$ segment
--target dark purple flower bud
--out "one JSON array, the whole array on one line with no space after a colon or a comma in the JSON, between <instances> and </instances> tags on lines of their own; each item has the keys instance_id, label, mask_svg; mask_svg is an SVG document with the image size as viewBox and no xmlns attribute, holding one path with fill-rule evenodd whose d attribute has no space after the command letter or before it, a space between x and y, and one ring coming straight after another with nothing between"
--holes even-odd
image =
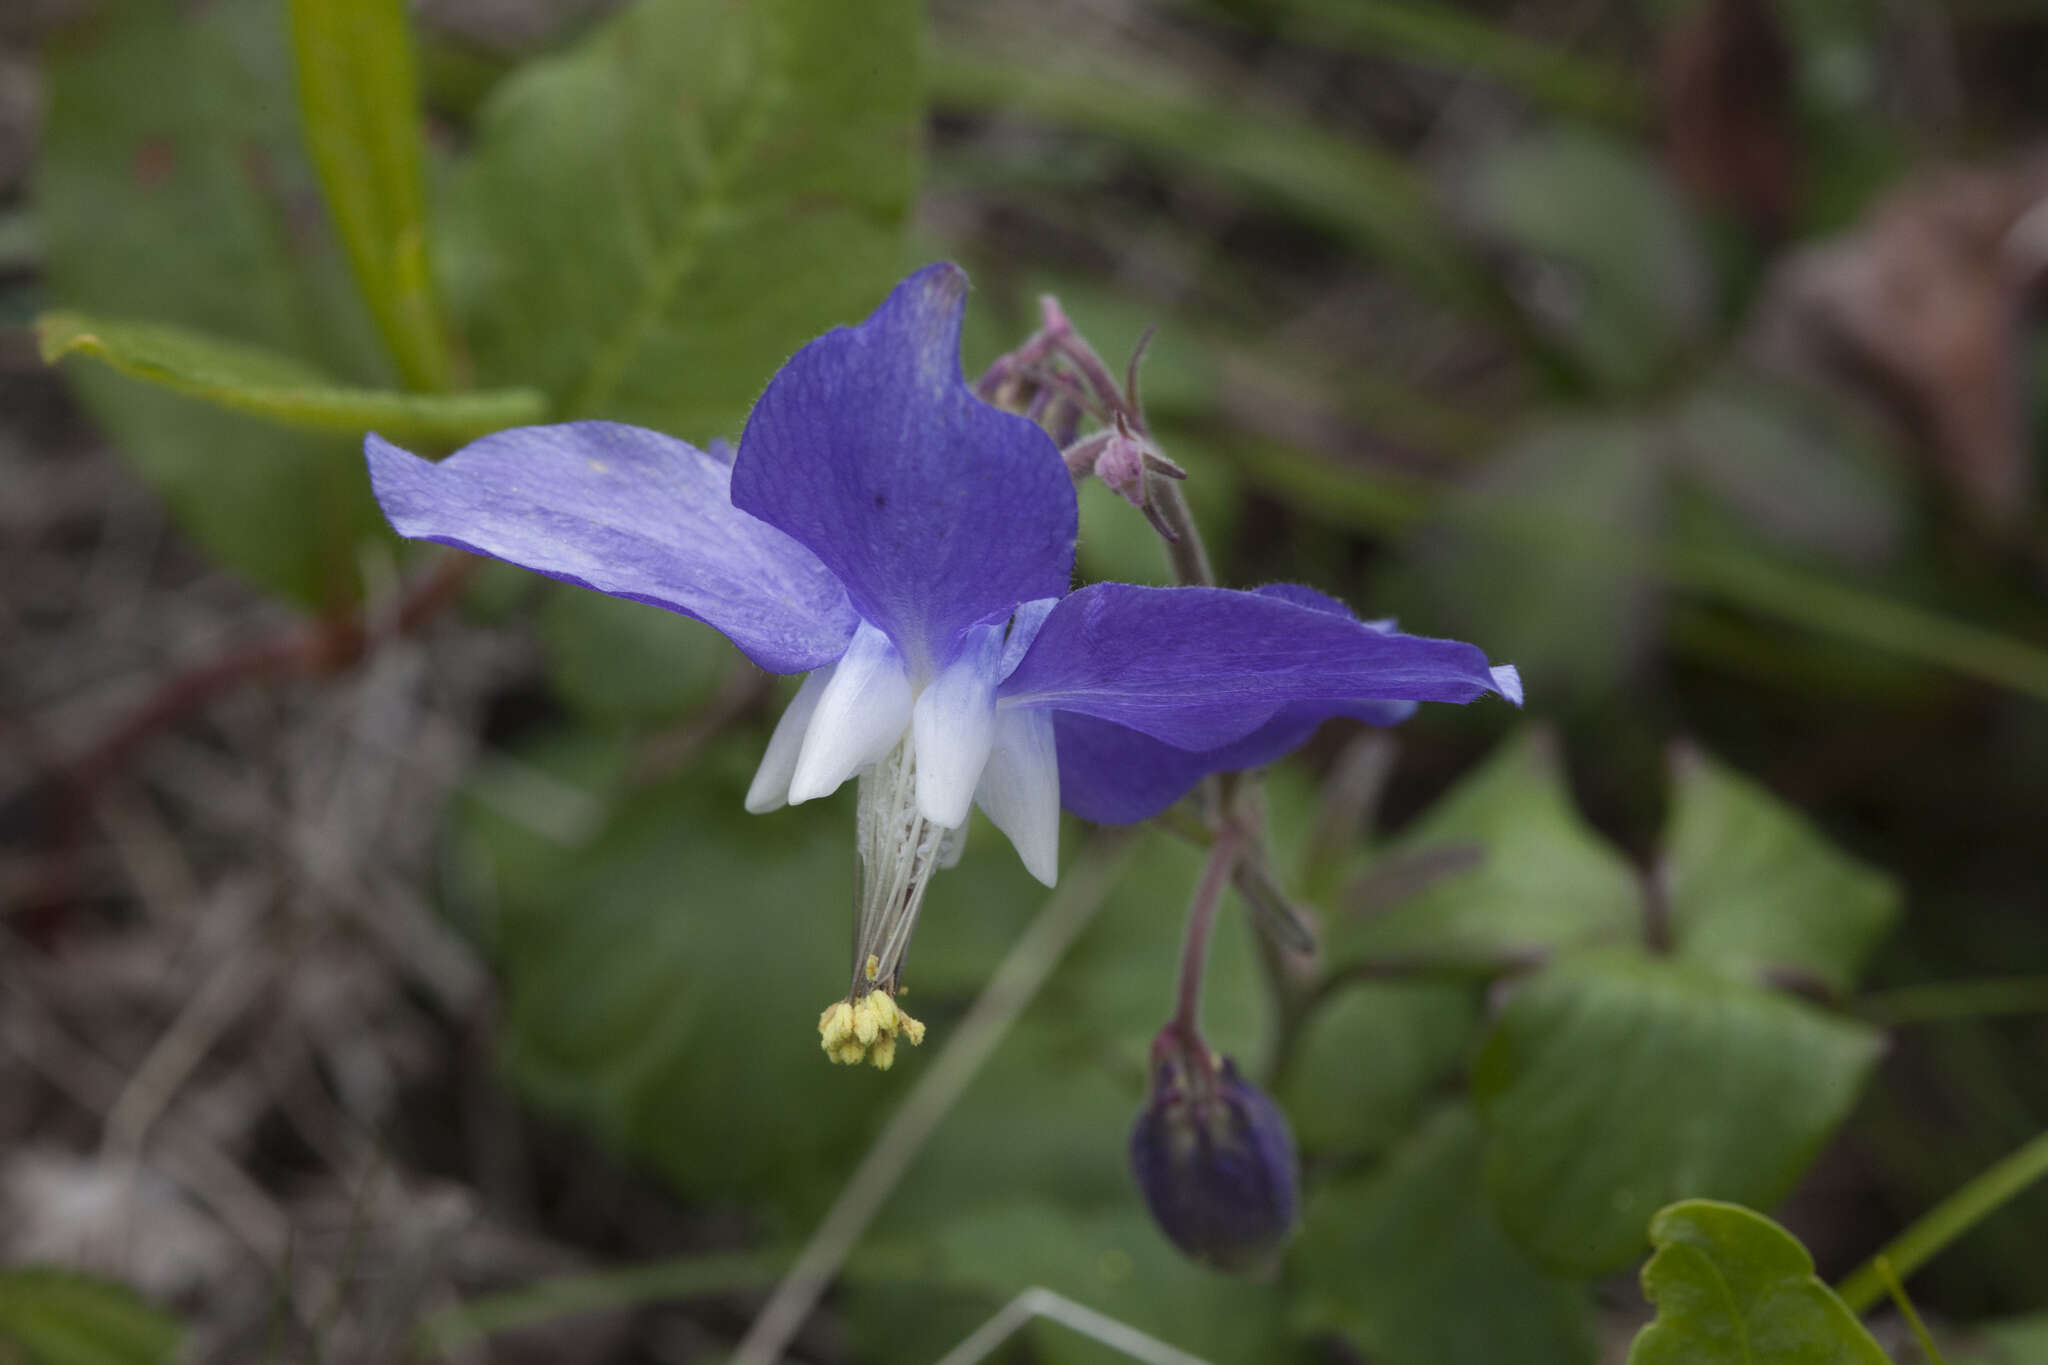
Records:
<instances>
[{"instance_id":1,"label":"dark purple flower bud","mask_svg":"<svg viewBox=\"0 0 2048 1365\"><path fill-rule=\"evenodd\" d=\"M1230 1060L1219 1061L1201 1043L1163 1035L1154 1048L1155 1081L1151 1100L1133 1127L1130 1149L1134 1177L1157 1224L1184 1253L1221 1271L1257 1277L1271 1273L1293 1229L1298 1206L1298 1165L1293 1136L1284 1115L1267 1095L1241 1079Z\"/></svg>"}]
</instances>

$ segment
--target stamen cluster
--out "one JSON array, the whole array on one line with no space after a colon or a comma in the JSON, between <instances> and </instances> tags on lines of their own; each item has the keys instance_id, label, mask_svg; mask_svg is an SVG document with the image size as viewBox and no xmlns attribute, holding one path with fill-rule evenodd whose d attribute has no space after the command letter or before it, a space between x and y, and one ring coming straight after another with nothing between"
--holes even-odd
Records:
<instances>
[{"instance_id":1,"label":"stamen cluster","mask_svg":"<svg viewBox=\"0 0 2048 1365\"><path fill-rule=\"evenodd\" d=\"M902 1010L887 989L873 988L853 999L837 1001L821 1014L819 1024L822 1048L833 1062L855 1066L865 1060L879 1070L888 1070L893 1064L898 1036L906 1037L912 1046L921 1045L925 1035L925 1025ZM876 959L870 957L868 971L873 972Z\"/></svg>"}]
</instances>

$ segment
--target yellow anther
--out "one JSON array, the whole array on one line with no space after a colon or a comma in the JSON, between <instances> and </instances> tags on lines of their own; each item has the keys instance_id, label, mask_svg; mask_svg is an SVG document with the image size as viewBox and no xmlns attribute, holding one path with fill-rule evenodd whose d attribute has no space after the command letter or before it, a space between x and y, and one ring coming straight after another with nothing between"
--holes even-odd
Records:
<instances>
[{"instance_id":1,"label":"yellow anther","mask_svg":"<svg viewBox=\"0 0 2048 1365\"><path fill-rule=\"evenodd\" d=\"M822 1048L831 1055L854 1035L854 1008L848 1001L838 1001L824 1010L820 1016L819 1027Z\"/></svg>"},{"instance_id":2,"label":"yellow anther","mask_svg":"<svg viewBox=\"0 0 2048 1365\"><path fill-rule=\"evenodd\" d=\"M867 981L872 983L877 980L880 969L880 961L878 956L871 954L866 960L864 967L864 974Z\"/></svg>"},{"instance_id":3,"label":"yellow anther","mask_svg":"<svg viewBox=\"0 0 2048 1365\"><path fill-rule=\"evenodd\" d=\"M903 1011L887 989L866 992L858 1001L838 1000L823 1011L818 1022L822 1048L833 1062L852 1066L866 1060L884 1071L892 1066L899 1037L907 1037L912 1045L922 1044L926 1026Z\"/></svg>"},{"instance_id":4,"label":"yellow anther","mask_svg":"<svg viewBox=\"0 0 2048 1365\"><path fill-rule=\"evenodd\" d=\"M877 993L870 993L852 1007L854 1035L865 1046L872 1046L885 1027L873 1003Z\"/></svg>"},{"instance_id":5,"label":"yellow anther","mask_svg":"<svg viewBox=\"0 0 2048 1365\"><path fill-rule=\"evenodd\" d=\"M893 998L884 991L870 992L864 1001L871 1008L881 1030L893 1034L897 1029L901 1015Z\"/></svg>"}]
</instances>

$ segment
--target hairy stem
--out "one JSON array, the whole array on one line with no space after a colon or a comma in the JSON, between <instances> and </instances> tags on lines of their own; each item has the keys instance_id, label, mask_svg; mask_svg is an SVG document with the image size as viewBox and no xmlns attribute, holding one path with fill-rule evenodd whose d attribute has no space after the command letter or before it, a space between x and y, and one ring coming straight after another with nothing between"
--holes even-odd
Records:
<instances>
[{"instance_id":1,"label":"hairy stem","mask_svg":"<svg viewBox=\"0 0 2048 1365\"><path fill-rule=\"evenodd\" d=\"M1215 578L1213 568L1185 498L1176 482L1148 471L1146 475L1146 494L1163 527L1171 533L1171 538L1162 537L1176 581L1186 586L1215 586Z\"/></svg>"},{"instance_id":2,"label":"hairy stem","mask_svg":"<svg viewBox=\"0 0 2048 1365\"><path fill-rule=\"evenodd\" d=\"M1190 1040L1198 1039L1199 1003L1209 944L1212 937L1215 915L1225 887L1229 884L1243 846L1242 835L1234 824L1225 824L1213 844L1190 904L1181 957L1175 1012L1167 1028Z\"/></svg>"}]
</instances>

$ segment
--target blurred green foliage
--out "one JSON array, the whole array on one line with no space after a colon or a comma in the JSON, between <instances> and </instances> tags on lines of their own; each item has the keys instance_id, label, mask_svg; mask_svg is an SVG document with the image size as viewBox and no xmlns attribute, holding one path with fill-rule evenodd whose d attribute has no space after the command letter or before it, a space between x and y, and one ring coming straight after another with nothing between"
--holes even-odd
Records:
<instances>
[{"instance_id":1,"label":"blurred green foliage","mask_svg":"<svg viewBox=\"0 0 2048 1365\"><path fill-rule=\"evenodd\" d=\"M401 0L291 0L294 67L302 125L330 214L347 252L358 286L396 365L410 388L435 392L450 386L452 362L431 279L420 119L421 105L407 6Z\"/></svg>"},{"instance_id":2,"label":"blurred green foliage","mask_svg":"<svg viewBox=\"0 0 2048 1365\"><path fill-rule=\"evenodd\" d=\"M50 110L38 189L48 289L65 306L102 318L174 325L280 354L346 385L383 386L390 372L320 204L300 142L282 8L272 0L230 0L194 11L144 0L114 0L97 23L60 43L50 67ZM346 603L357 596L356 545L381 525L360 467L359 440L280 431L190 398L81 367L74 379L88 406L200 545L243 576L304 605ZM207 73L204 79L163 79L176 71Z\"/></svg>"},{"instance_id":3,"label":"blurred green foliage","mask_svg":"<svg viewBox=\"0 0 2048 1365\"><path fill-rule=\"evenodd\" d=\"M183 1334L176 1318L146 1302L126 1286L53 1268L30 1267L0 1270L0 1359L24 1365L165 1365L177 1356Z\"/></svg>"},{"instance_id":4,"label":"blurred green foliage","mask_svg":"<svg viewBox=\"0 0 2048 1365\"><path fill-rule=\"evenodd\" d=\"M531 62L496 87L480 112L472 154L452 170L439 228L452 306L484 383L542 385L563 417L610 416L705 441L736 435L753 397L789 352L827 325L861 315L905 264L901 235L915 183L918 118L917 11L907 3L823 7L789 0L741 6L657 0L628 7L562 55Z\"/></svg>"},{"instance_id":5,"label":"blurred green foliage","mask_svg":"<svg viewBox=\"0 0 2048 1365\"><path fill-rule=\"evenodd\" d=\"M1403 891L1402 867L1419 869L1424 884L1389 906L1369 875L1360 887L1363 903L1330 925L1325 946L1334 970L1382 960L1420 959L1485 973L1540 960L1546 954L1593 944L1640 939L1642 891L1630 866L1588 827L1573 805L1555 738L1531 727L1506 743L1380 853L1374 864Z\"/></svg>"},{"instance_id":6,"label":"blurred green foliage","mask_svg":"<svg viewBox=\"0 0 2048 1365\"><path fill-rule=\"evenodd\" d=\"M1875 1032L1782 996L1738 985L1681 965L1602 954L1563 962L1518 991L1495 1020L1474 1063L1471 1085L1490 1138L1484 1179L1508 1228L1541 1262L1562 1272L1589 1276L1617 1269L1638 1258L1647 1214L1681 1194L1706 1194L1768 1206L1784 1196L1846 1115L1881 1047Z\"/></svg>"},{"instance_id":7,"label":"blurred green foliage","mask_svg":"<svg viewBox=\"0 0 2048 1365\"><path fill-rule=\"evenodd\" d=\"M1297 1310L1300 1326L1343 1332L1385 1361L1469 1365L1512 1359L1538 1365L1574 1365L1594 1359L1589 1307L1583 1288L1547 1274L1508 1238L1481 1188L1485 1136L1467 1105L1453 1105L1431 1116L1378 1168L1333 1183L1312 1198L1296 1256L1303 1284Z\"/></svg>"}]
</instances>

